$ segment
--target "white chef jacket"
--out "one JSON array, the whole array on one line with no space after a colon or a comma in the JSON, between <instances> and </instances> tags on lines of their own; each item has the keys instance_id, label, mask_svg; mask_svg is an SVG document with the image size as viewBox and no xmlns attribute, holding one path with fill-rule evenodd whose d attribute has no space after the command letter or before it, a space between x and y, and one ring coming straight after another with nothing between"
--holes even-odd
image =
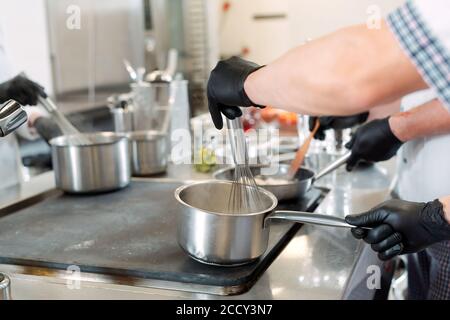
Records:
<instances>
[{"instance_id":1,"label":"white chef jacket","mask_svg":"<svg viewBox=\"0 0 450 320\"><path fill-rule=\"evenodd\" d=\"M405 52L410 58L430 88L407 96L402 101L402 110L406 111L437 98L450 109L450 20L447 16L450 12L450 0L410 0L387 17L388 24ZM429 201L441 196L450 194L450 134L423 138L408 142L403 146L399 154L399 175L398 192L401 198L413 201Z\"/></svg>"},{"instance_id":2,"label":"white chef jacket","mask_svg":"<svg viewBox=\"0 0 450 320\"><path fill-rule=\"evenodd\" d=\"M431 100L437 98L450 110L450 20L448 16L450 9L450 0L409 0L401 7L388 15L386 21L402 48L430 88L430 90L419 92L404 98L402 102L402 110L408 110ZM425 202L450 194L450 134L418 139L405 144L399 154L399 178L397 190L400 197L407 200ZM450 299L450 271L449 267L450 259L450 242L446 241L436 244L417 254L408 258L410 276L409 281L411 298Z\"/></svg>"},{"instance_id":3,"label":"white chef jacket","mask_svg":"<svg viewBox=\"0 0 450 320\"><path fill-rule=\"evenodd\" d=\"M450 20L448 16L450 12L450 0L413 0L408 2L402 7L388 16L388 23L405 51L409 56L425 80L430 85L430 89L411 94L402 100L402 110L406 111L437 98L450 109ZM414 201L430 201L436 198L450 194L450 134L418 139L406 143L402 148L399 154L399 171L398 194L402 199Z\"/></svg>"},{"instance_id":4,"label":"white chef jacket","mask_svg":"<svg viewBox=\"0 0 450 320\"><path fill-rule=\"evenodd\" d=\"M446 195L450 195L450 134L442 135L417 139L404 144L399 153L398 160L398 168L399 178L397 186L398 195L405 200L420 202L427 202ZM436 98L436 95L433 90L425 90L406 96L402 101L402 111L406 111L423 104Z\"/></svg>"}]
</instances>

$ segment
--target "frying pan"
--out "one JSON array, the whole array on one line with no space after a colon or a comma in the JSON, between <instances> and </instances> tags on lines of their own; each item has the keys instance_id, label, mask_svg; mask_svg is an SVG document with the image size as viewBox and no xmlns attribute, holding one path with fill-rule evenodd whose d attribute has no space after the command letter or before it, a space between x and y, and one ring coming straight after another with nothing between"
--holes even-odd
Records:
<instances>
[{"instance_id":1,"label":"frying pan","mask_svg":"<svg viewBox=\"0 0 450 320\"><path fill-rule=\"evenodd\" d=\"M268 244L270 224L270 220L285 220L294 222L346 228L353 228L344 219L332 216L293 211L275 211L278 202L276 197L267 190L261 189L261 202L265 210L252 213L229 213L229 197L233 182L214 180L183 186L175 190L175 197L181 206L177 218L177 234L178 242L182 249L190 256L201 263L224 266L233 266L247 264L259 258L266 251Z\"/></svg>"},{"instance_id":2,"label":"frying pan","mask_svg":"<svg viewBox=\"0 0 450 320\"><path fill-rule=\"evenodd\" d=\"M298 170L294 180L287 181L284 183L264 183L258 179L257 180L258 185L274 194L279 201L292 199L304 196L309 189L310 189L314 182L337 169L342 165L346 163L352 153L350 151L343 156L332 162L323 169L317 174L308 168L302 167ZM213 177L218 180L233 181L234 173L234 167L228 167L217 171L213 175ZM265 176L266 179L275 178L285 179L290 167L288 164L279 164L279 170L275 175ZM263 165L250 165L250 169L254 177L261 176L262 170L265 166Z\"/></svg>"}]
</instances>

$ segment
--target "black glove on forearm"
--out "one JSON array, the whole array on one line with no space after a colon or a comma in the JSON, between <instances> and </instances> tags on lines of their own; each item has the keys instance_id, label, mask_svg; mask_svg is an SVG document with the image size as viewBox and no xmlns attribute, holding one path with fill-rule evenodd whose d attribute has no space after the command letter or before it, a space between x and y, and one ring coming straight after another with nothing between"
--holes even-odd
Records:
<instances>
[{"instance_id":1,"label":"black glove on forearm","mask_svg":"<svg viewBox=\"0 0 450 320\"><path fill-rule=\"evenodd\" d=\"M19 75L6 82L0 84L0 102L2 103L10 99L12 99L18 102L22 105L36 105L38 101L38 97L41 96L45 98L47 96L43 87L36 83L21 75Z\"/></svg>"},{"instance_id":2,"label":"black glove on forearm","mask_svg":"<svg viewBox=\"0 0 450 320\"><path fill-rule=\"evenodd\" d=\"M316 119L319 118L320 126L317 132L313 138L320 140L325 140L325 131L331 129L344 129L351 128L357 125L364 123L367 119L369 115L368 111L357 115L347 116L333 116L311 117L309 119L309 130L312 131L316 122Z\"/></svg>"},{"instance_id":3,"label":"black glove on forearm","mask_svg":"<svg viewBox=\"0 0 450 320\"><path fill-rule=\"evenodd\" d=\"M43 117L37 118L34 123L34 126L36 130L43 139L44 139L48 144L51 139L64 135L63 134L61 130L57 124L50 118Z\"/></svg>"},{"instance_id":4,"label":"black glove on forearm","mask_svg":"<svg viewBox=\"0 0 450 320\"><path fill-rule=\"evenodd\" d=\"M208 83L207 90L209 109L213 122L217 129L223 128L222 112L228 119L233 119L242 115L242 113L239 107L248 107L252 106L261 107L253 103L246 94L244 88L244 82L250 74L261 68L259 65L242 59L238 57L233 57L226 60L220 61L211 73Z\"/></svg>"},{"instance_id":5,"label":"black glove on forearm","mask_svg":"<svg viewBox=\"0 0 450 320\"><path fill-rule=\"evenodd\" d=\"M398 149L402 146L403 142L398 139L393 133L389 124L389 118L384 118L386 119L375 120L368 123L361 127L357 130L349 143L347 143L346 147L351 150L351 156L347 162L347 170L351 171L357 164L361 160L378 162L387 160L393 157L397 153Z\"/></svg>"},{"instance_id":6,"label":"black glove on forearm","mask_svg":"<svg viewBox=\"0 0 450 320\"><path fill-rule=\"evenodd\" d=\"M417 203L398 200L389 200L367 212L359 215L349 215L345 219L349 224L359 227L352 229L352 233L357 239L361 239L370 244L373 250L377 252L380 260L387 260L399 254L418 252L435 243L450 239L450 224L446 221L442 203L438 200L426 203ZM361 227L374 228L370 230Z\"/></svg>"}]
</instances>

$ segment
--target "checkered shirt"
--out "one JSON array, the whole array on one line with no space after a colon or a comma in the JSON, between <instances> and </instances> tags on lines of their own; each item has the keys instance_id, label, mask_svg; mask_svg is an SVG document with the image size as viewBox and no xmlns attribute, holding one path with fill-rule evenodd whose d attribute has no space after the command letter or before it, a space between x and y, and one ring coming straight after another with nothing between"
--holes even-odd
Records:
<instances>
[{"instance_id":1,"label":"checkered shirt","mask_svg":"<svg viewBox=\"0 0 450 320\"><path fill-rule=\"evenodd\" d=\"M405 51L417 68L419 72L425 81L436 93L440 101L450 110L450 54L444 46L441 41L431 30L415 5L413 1L409 1L388 15L387 22L389 26ZM448 8L450 13L450 1L448 1Z\"/></svg>"}]
</instances>

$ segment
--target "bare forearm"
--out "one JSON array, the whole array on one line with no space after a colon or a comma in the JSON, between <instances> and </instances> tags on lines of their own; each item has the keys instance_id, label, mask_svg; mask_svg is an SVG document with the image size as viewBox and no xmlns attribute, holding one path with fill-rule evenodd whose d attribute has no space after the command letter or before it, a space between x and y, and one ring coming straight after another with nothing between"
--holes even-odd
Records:
<instances>
[{"instance_id":1,"label":"bare forearm","mask_svg":"<svg viewBox=\"0 0 450 320\"><path fill-rule=\"evenodd\" d=\"M401 101L402 100L396 100L396 101L378 106L371 109L367 121L369 122L376 119L382 119L397 113L400 111Z\"/></svg>"},{"instance_id":2,"label":"bare forearm","mask_svg":"<svg viewBox=\"0 0 450 320\"><path fill-rule=\"evenodd\" d=\"M399 139L404 142L424 137L447 133L450 133L450 114L446 108L437 100L432 100L430 102L406 112L401 112L394 115L389 119L390 126L393 132L397 137Z\"/></svg>"},{"instance_id":3,"label":"bare forearm","mask_svg":"<svg viewBox=\"0 0 450 320\"><path fill-rule=\"evenodd\" d=\"M252 101L260 105L269 105L295 112L316 115L346 115L359 113L381 104L393 101L406 94L427 87L422 79L402 50L388 27L384 23L380 30L370 30L364 25L343 29L330 35L303 45L292 50L274 62L250 75L245 83L245 91Z\"/></svg>"}]
</instances>

